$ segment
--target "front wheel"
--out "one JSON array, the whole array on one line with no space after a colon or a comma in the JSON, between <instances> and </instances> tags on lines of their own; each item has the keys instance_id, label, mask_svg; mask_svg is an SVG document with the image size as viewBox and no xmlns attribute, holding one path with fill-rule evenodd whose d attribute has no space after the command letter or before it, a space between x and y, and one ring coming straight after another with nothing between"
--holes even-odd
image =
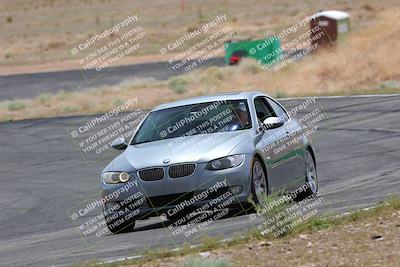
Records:
<instances>
[{"instance_id":1,"label":"front wheel","mask_svg":"<svg viewBox=\"0 0 400 267\"><path fill-rule=\"evenodd\" d=\"M255 158L254 162L253 162L251 175L252 179L252 194L256 205L257 204L263 203L263 201L267 195L268 192L267 187L267 181L264 169L261 162L258 158Z\"/></svg>"},{"instance_id":2,"label":"front wheel","mask_svg":"<svg viewBox=\"0 0 400 267\"><path fill-rule=\"evenodd\" d=\"M103 205L103 213L107 227L111 233L115 234L128 232L134 229L135 224L135 220L129 219L131 220L127 220L122 216L116 216L116 218L113 217L105 212L105 208Z\"/></svg>"},{"instance_id":3,"label":"front wheel","mask_svg":"<svg viewBox=\"0 0 400 267\"><path fill-rule=\"evenodd\" d=\"M299 195L298 200L301 200L311 196L316 196L318 192L319 186L318 178L317 177L316 164L314 159L310 151L308 150L306 151L305 160L305 174L306 190Z\"/></svg>"}]
</instances>

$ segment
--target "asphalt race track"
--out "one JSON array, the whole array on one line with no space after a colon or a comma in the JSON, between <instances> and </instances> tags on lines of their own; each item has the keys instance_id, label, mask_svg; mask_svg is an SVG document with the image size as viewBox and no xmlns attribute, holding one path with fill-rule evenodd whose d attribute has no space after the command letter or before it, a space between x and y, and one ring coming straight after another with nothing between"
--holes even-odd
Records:
<instances>
[{"instance_id":1,"label":"asphalt race track","mask_svg":"<svg viewBox=\"0 0 400 267\"><path fill-rule=\"evenodd\" d=\"M44 93L56 93L62 90L67 91L78 91L109 85L114 85L126 82L132 83L143 81L143 79L160 80L164 80L176 75L182 74L185 70L173 70L167 62L156 62L152 63L148 63L119 66L105 69L104 73L93 70L82 71L80 70L74 70L26 74L0 76L0 101L16 99L32 98ZM223 58L212 58L203 62L200 66L205 67L213 65L218 66L224 66Z\"/></svg>"},{"instance_id":2,"label":"asphalt race track","mask_svg":"<svg viewBox=\"0 0 400 267\"><path fill-rule=\"evenodd\" d=\"M86 199L98 195L99 185L99 173L108 161L120 152L115 151L104 159L90 165L85 164L66 131L66 127L77 121L78 117L61 118L30 120L0 123L0 142L1 146L0 161L1 182L0 191L0 266L31 266L69 265L79 261L112 259L137 254L146 249L157 247L174 247L188 240L181 238L171 238L170 234L156 218L138 222L135 232L108 236L93 245L91 236L83 238L68 216L67 211ZM329 118L323 122L314 141L318 162L318 171L320 182L320 190L325 199L323 211L341 213L348 210L371 206L390 195L400 193L400 130L399 126L400 108L400 95L390 96L328 98L322 98L317 100ZM213 235L231 236L237 232L253 226L247 215L220 220L206 228L203 232ZM289 107L301 102L301 99L283 101L284 105Z\"/></svg>"},{"instance_id":3,"label":"asphalt race track","mask_svg":"<svg viewBox=\"0 0 400 267\"><path fill-rule=\"evenodd\" d=\"M118 66L111 68L106 68L103 73L92 69L85 71L79 70L73 70L50 72L27 74L21 74L0 76L0 101L18 99L33 98L41 94L48 93L56 93L62 90L67 91L79 91L86 90L103 86L110 86L125 83L134 83L152 80L165 80L173 76L184 74L185 72L182 68L175 70L166 62L155 62L151 63L146 63ZM206 60L198 66L204 68L211 66L225 66L224 58L219 57ZM298 60L304 56L303 50L297 50L290 54ZM192 61L188 61L185 66L190 65Z\"/></svg>"}]
</instances>

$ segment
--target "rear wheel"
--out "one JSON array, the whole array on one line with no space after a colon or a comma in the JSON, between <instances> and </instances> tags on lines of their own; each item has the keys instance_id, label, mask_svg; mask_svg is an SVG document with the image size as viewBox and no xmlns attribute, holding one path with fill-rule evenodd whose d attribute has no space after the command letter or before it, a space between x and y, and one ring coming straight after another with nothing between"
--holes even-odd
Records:
<instances>
[{"instance_id":1,"label":"rear wheel","mask_svg":"<svg viewBox=\"0 0 400 267\"><path fill-rule=\"evenodd\" d=\"M317 175L316 166L315 161L310 151L308 150L306 151L305 160L305 174L306 190L300 194L296 200L301 200L306 198L310 196L314 196L318 193L319 185Z\"/></svg>"},{"instance_id":2,"label":"rear wheel","mask_svg":"<svg viewBox=\"0 0 400 267\"><path fill-rule=\"evenodd\" d=\"M265 172L261 162L258 158L255 158L255 159L252 166L252 190L253 198L256 204L258 204L262 203L264 199L268 192L267 187L267 181Z\"/></svg>"},{"instance_id":3,"label":"rear wheel","mask_svg":"<svg viewBox=\"0 0 400 267\"><path fill-rule=\"evenodd\" d=\"M318 186L319 188L318 181L316 167L315 161L310 151L308 150L307 149L306 156L306 181L308 184L308 189L307 187L308 193L309 195L316 194L318 191Z\"/></svg>"}]
</instances>

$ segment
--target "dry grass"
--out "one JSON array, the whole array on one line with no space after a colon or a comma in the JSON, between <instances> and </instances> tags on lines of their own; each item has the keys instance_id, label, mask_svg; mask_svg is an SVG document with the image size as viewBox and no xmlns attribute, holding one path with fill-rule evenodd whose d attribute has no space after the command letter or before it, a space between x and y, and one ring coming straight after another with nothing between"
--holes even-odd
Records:
<instances>
[{"instance_id":1,"label":"dry grass","mask_svg":"<svg viewBox=\"0 0 400 267\"><path fill-rule=\"evenodd\" d=\"M347 41L331 49L322 49L298 62L278 71L269 70L264 72L253 60L244 60L239 66L227 67L209 67L205 69L193 71L185 75L176 77L164 82L144 81L140 83L125 83L112 87L96 88L90 91L82 92L62 92L55 95L43 95L31 100L20 100L0 103L0 120L11 120L54 116L83 114L106 111L125 99L138 97L138 104L135 108L149 108L161 103L177 99L206 94L229 91L261 90L275 97L314 95L326 95L399 92L400 68L400 53L397 53L400 41L400 9L393 8L376 14L370 27L352 32Z\"/></svg>"},{"instance_id":2,"label":"dry grass","mask_svg":"<svg viewBox=\"0 0 400 267\"><path fill-rule=\"evenodd\" d=\"M79 93L62 91L53 95L48 94L40 95L37 98L28 100L6 101L0 103L0 120L13 120L33 118L41 118L59 116L87 114L110 111L109 110L134 97L138 97L138 105L132 108L147 108L153 106L155 103L159 103L163 100L173 99L174 92L168 90L164 84L153 83L150 90L146 85L129 86L106 87ZM164 99L159 99L159 95L163 95ZM18 107L16 109L9 107Z\"/></svg>"},{"instance_id":3,"label":"dry grass","mask_svg":"<svg viewBox=\"0 0 400 267\"><path fill-rule=\"evenodd\" d=\"M141 0L134 1L126 0L66 0L0 0L0 33L2 37L0 41L0 73L9 73L18 71L18 67L23 67L23 71L31 71L44 68L48 70L63 69L63 61L71 68L79 66L72 57L70 53L71 48L94 34L106 29L133 13L139 15L139 24L143 26L147 34L145 40L135 55L153 55L159 60L163 59L159 52L160 48L183 34L195 28L219 14L227 14L227 24L233 28L239 36L259 37L275 33L295 23L304 17L322 9L336 9L348 11L352 14L352 28L368 27L375 13L387 8L398 6L399 2L395 0L362 0L349 2L340 0L320 1L312 1L272 0L267 2L260 0L216 0L186 1L186 7L184 12L180 12L180 0L155 0L151 1ZM128 64L135 60L133 56L118 63ZM189 43L180 48L187 49ZM36 65L43 64L41 68Z\"/></svg>"},{"instance_id":4,"label":"dry grass","mask_svg":"<svg viewBox=\"0 0 400 267\"><path fill-rule=\"evenodd\" d=\"M380 86L390 80L400 80L400 51L400 9L393 9L379 13L370 28L360 30L351 34L347 41L331 49L320 49L312 55L305 58L297 64L293 64L278 71L254 71L255 63L245 62L238 68L226 68L209 70L210 77L204 77L200 75L193 75L190 83L191 89L201 88L208 93L224 91L231 91L232 89L249 90L256 88L274 95L278 92L283 92L289 96L313 95L350 94L365 92L399 92L398 82L393 88L387 88ZM214 78L218 72L222 79Z\"/></svg>"}]
</instances>

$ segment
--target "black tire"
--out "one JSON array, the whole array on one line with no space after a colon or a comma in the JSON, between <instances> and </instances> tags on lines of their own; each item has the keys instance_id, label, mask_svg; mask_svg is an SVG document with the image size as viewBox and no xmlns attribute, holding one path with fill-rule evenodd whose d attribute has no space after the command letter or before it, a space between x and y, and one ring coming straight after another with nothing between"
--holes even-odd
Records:
<instances>
[{"instance_id":1,"label":"black tire","mask_svg":"<svg viewBox=\"0 0 400 267\"><path fill-rule=\"evenodd\" d=\"M257 190L255 184L255 180L256 176L258 176L255 172L255 168L260 170L261 171L264 178L264 185L261 186L264 188L264 194L267 195L268 195L268 189L267 176L262 162L256 157L253 161L252 165L251 174L251 189L253 200L255 204L260 204L260 199L258 198L263 197L260 195L260 191L258 195L257 194ZM258 165L260 167L254 167Z\"/></svg>"},{"instance_id":2,"label":"black tire","mask_svg":"<svg viewBox=\"0 0 400 267\"><path fill-rule=\"evenodd\" d=\"M103 205L103 212L107 227L111 233L116 234L120 233L124 233L129 232L133 230L135 226L135 220L132 219L130 220L125 221L124 217L118 217L114 219L110 218L109 216L105 214L105 210Z\"/></svg>"},{"instance_id":3,"label":"black tire","mask_svg":"<svg viewBox=\"0 0 400 267\"><path fill-rule=\"evenodd\" d=\"M310 150L308 149L307 149L305 157L306 164L305 171L305 180L306 190L302 192L296 197L295 201L300 201L311 196L315 196L318 194L319 186L316 164L315 160ZM313 172L313 174L310 173ZM309 171L312 170L311 172Z\"/></svg>"}]
</instances>

